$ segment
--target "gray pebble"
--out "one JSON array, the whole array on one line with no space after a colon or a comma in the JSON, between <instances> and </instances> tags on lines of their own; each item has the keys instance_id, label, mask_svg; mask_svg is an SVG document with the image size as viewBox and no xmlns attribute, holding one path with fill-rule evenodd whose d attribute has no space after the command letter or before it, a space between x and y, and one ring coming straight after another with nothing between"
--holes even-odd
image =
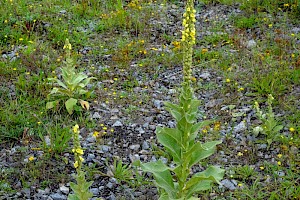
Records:
<instances>
[{"instance_id":1,"label":"gray pebble","mask_svg":"<svg viewBox=\"0 0 300 200\"><path fill-rule=\"evenodd\" d=\"M94 119L98 119L102 118L100 114L98 113L100 112L95 112L92 117Z\"/></svg>"},{"instance_id":2,"label":"gray pebble","mask_svg":"<svg viewBox=\"0 0 300 200\"><path fill-rule=\"evenodd\" d=\"M65 194L69 194L69 188L63 185L61 186L59 187L61 188L59 188L62 193Z\"/></svg>"},{"instance_id":3,"label":"gray pebble","mask_svg":"<svg viewBox=\"0 0 300 200\"><path fill-rule=\"evenodd\" d=\"M66 200L67 198L65 195L57 193L53 194L51 194L50 197L54 200Z\"/></svg>"},{"instance_id":4,"label":"gray pebble","mask_svg":"<svg viewBox=\"0 0 300 200\"><path fill-rule=\"evenodd\" d=\"M120 127L124 125L119 121L117 121L111 126L116 127Z\"/></svg>"},{"instance_id":5,"label":"gray pebble","mask_svg":"<svg viewBox=\"0 0 300 200\"><path fill-rule=\"evenodd\" d=\"M148 150L150 147L149 143L147 141L143 141L142 148L144 150Z\"/></svg>"},{"instance_id":6,"label":"gray pebble","mask_svg":"<svg viewBox=\"0 0 300 200\"><path fill-rule=\"evenodd\" d=\"M225 179L221 181L221 183L222 185L230 190L235 190L236 188L237 187L233 184L235 183L233 183L229 180L227 179Z\"/></svg>"}]
</instances>

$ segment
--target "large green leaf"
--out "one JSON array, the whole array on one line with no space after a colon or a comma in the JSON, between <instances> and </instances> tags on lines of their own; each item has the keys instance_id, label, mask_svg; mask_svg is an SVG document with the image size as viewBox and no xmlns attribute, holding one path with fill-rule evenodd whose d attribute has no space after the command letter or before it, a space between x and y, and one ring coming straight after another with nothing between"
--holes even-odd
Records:
<instances>
[{"instance_id":1,"label":"large green leaf","mask_svg":"<svg viewBox=\"0 0 300 200\"><path fill-rule=\"evenodd\" d=\"M189 164L189 168L190 167L197 163L201 160L208 157L214 153L216 146L217 145L221 143L221 141L213 141L209 142L202 144L199 142L198 142L190 149L188 154L191 154L191 159Z\"/></svg>"},{"instance_id":2,"label":"large green leaf","mask_svg":"<svg viewBox=\"0 0 300 200\"><path fill-rule=\"evenodd\" d=\"M63 82L58 79L56 79L57 84L64 88L64 89L68 89L68 88Z\"/></svg>"},{"instance_id":3,"label":"large green leaf","mask_svg":"<svg viewBox=\"0 0 300 200\"><path fill-rule=\"evenodd\" d=\"M80 82L88 77L88 76L82 73L80 74L79 74L72 78L71 84L72 90L74 90Z\"/></svg>"},{"instance_id":4,"label":"large green leaf","mask_svg":"<svg viewBox=\"0 0 300 200\"><path fill-rule=\"evenodd\" d=\"M170 112L170 114L174 117L176 121L180 121L183 116L182 117L181 111L182 113L182 109L179 105L170 103L171 102L164 102L165 106L166 106L166 110Z\"/></svg>"},{"instance_id":5,"label":"large green leaf","mask_svg":"<svg viewBox=\"0 0 300 200\"><path fill-rule=\"evenodd\" d=\"M66 108L69 114L71 115L73 113L74 107L77 103L78 100L73 98L69 98L71 99L68 99L65 103Z\"/></svg>"},{"instance_id":6,"label":"large green leaf","mask_svg":"<svg viewBox=\"0 0 300 200\"><path fill-rule=\"evenodd\" d=\"M167 193L169 197L175 197L173 196L177 193L176 192L172 178L171 174L168 167L160 160L159 161L142 164L141 165L142 170L148 172L152 173L156 181L157 186L161 188Z\"/></svg>"},{"instance_id":7,"label":"large green leaf","mask_svg":"<svg viewBox=\"0 0 300 200\"><path fill-rule=\"evenodd\" d=\"M181 133L178 129L172 128L167 128L163 127L165 128L158 128L156 132L157 138L160 143L169 151L172 156L174 160L174 161L178 163L180 159L181 149Z\"/></svg>"},{"instance_id":8,"label":"large green leaf","mask_svg":"<svg viewBox=\"0 0 300 200\"><path fill-rule=\"evenodd\" d=\"M182 136L181 132L182 131L180 131L176 128L159 127L158 127L156 129L156 134L164 134L168 135L172 138L175 139L178 144L181 144L181 139L182 141L181 134Z\"/></svg>"},{"instance_id":9,"label":"large green leaf","mask_svg":"<svg viewBox=\"0 0 300 200\"><path fill-rule=\"evenodd\" d=\"M186 192L186 196L189 197L193 195L195 193L201 191L206 190L211 188L211 183L215 182L216 183L220 184L220 180L223 178L225 170L218 168L220 167L211 166L210 167L205 170L205 171L194 174L192 178L186 183L185 188Z\"/></svg>"},{"instance_id":10,"label":"large green leaf","mask_svg":"<svg viewBox=\"0 0 300 200\"><path fill-rule=\"evenodd\" d=\"M84 79L80 85L80 87L84 88L85 87L89 84L90 81L94 79L95 80L97 79L94 77L88 77L90 78L86 78L85 81Z\"/></svg>"},{"instance_id":11,"label":"large green leaf","mask_svg":"<svg viewBox=\"0 0 300 200\"><path fill-rule=\"evenodd\" d=\"M51 90L50 95L55 94L60 90L56 87L55 87Z\"/></svg>"},{"instance_id":12,"label":"large green leaf","mask_svg":"<svg viewBox=\"0 0 300 200\"><path fill-rule=\"evenodd\" d=\"M59 102L59 100L54 100L56 101L47 102L46 107L46 109L51 109L55 107Z\"/></svg>"}]
</instances>

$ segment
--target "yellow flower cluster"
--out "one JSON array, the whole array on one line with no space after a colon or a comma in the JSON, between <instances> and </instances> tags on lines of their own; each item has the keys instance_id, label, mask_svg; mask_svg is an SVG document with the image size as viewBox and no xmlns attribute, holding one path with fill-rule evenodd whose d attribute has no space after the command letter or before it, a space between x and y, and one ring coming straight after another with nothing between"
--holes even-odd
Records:
<instances>
[{"instance_id":1,"label":"yellow flower cluster","mask_svg":"<svg viewBox=\"0 0 300 200\"><path fill-rule=\"evenodd\" d=\"M74 135L73 134L74 142L74 148L72 150L73 154L74 152L75 159L74 166L76 169L80 169L83 161L84 161L84 158L82 156L84 153L83 149L81 147L79 139L79 135L80 131L79 130L79 126L77 124L73 127L73 131Z\"/></svg>"},{"instance_id":2,"label":"yellow flower cluster","mask_svg":"<svg viewBox=\"0 0 300 200\"><path fill-rule=\"evenodd\" d=\"M68 39L66 39L66 42L63 48L64 49L71 50L72 48L71 44L70 44Z\"/></svg>"},{"instance_id":3,"label":"yellow flower cluster","mask_svg":"<svg viewBox=\"0 0 300 200\"><path fill-rule=\"evenodd\" d=\"M196 23L195 14L196 12L194 8L194 0L188 0L186 5L186 9L185 12L183 16L183 27L181 43L183 47L183 77L184 83L189 84L190 84L191 80L192 69L192 64L193 46L195 43L195 37L196 33L195 28L195 21Z\"/></svg>"},{"instance_id":4,"label":"yellow flower cluster","mask_svg":"<svg viewBox=\"0 0 300 200\"><path fill-rule=\"evenodd\" d=\"M195 23L196 22L195 15L196 11L193 6L193 4L188 4L186 11L183 16L184 16L183 23L182 40L180 41L184 42L188 42L191 45L195 44L195 34L196 36Z\"/></svg>"}]
</instances>

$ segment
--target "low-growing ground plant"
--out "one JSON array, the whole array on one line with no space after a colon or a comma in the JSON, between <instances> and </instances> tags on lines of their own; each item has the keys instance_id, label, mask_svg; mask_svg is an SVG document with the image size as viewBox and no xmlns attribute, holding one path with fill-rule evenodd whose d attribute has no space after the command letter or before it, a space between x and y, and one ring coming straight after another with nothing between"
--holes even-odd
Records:
<instances>
[{"instance_id":1,"label":"low-growing ground plant","mask_svg":"<svg viewBox=\"0 0 300 200\"><path fill-rule=\"evenodd\" d=\"M73 61L71 57L71 45L67 38L64 48L66 51L66 55L67 57L65 63L65 67L61 67L63 81L56 78L48 78L49 81L56 83L59 87L54 87L50 93L49 98L53 100L46 104L46 108L49 109L55 108L61 101L63 101L67 110L69 114L72 114L75 109L79 109L77 105L79 102L83 109L89 110L89 103L79 98L81 97L89 92L88 90L84 89L90 82L95 77L89 77L82 72L77 72L74 66Z\"/></svg>"},{"instance_id":2,"label":"low-growing ground plant","mask_svg":"<svg viewBox=\"0 0 300 200\"><path fill-rule=\"evenodd\" d=\"M255 108L258 119L261 120L262 124L258 126L256 126L253 130L254 134L258 135L260 133L266 136L266 140L268 144L269 147L273 141L277 140L280 135L280 132L283 128L283 126L279 124L275 117L274 112L273 114L272 102L274 99L272 95L271 94L267 96L269 97L268 98L267 102L268 106L268 111L265 113L263 113L260 109L258 102L255 102L254 108Z\"/></svg>"},{"instance_id":3,"label":"low-growing ground plant","mask_svg":"<svg viewBox=\"0 0 300 200\"><path fill-rule=\"evenodd\" d=\"M224 170L214 166L210 166L205 170L192 175L190 172L193 166L214 153L217 145L222 141L214 141L203 143L195 140L199 130L210 123L210 121L197 122L198 107L200 106L200 101L195 99L191 83L193 46L195 43L195 12L193 0L187 0L186 9L184 14L182 38L181 42L183 46L183 81L178 105L167 102L165 104L166 108L176 120L177 124L176 128L157 127L156 131L157 139L165 148L167 152L173 159L168 161L172 163L172 168L160 160L154 162L146 163L141 165L142 169L147 172L151 172L155 178L155 182L160 192L160 200L186 200L199 199L193 196L200 191L211 189L211 183L218 182L223 178Z\"/></svg>"}]
</instances>

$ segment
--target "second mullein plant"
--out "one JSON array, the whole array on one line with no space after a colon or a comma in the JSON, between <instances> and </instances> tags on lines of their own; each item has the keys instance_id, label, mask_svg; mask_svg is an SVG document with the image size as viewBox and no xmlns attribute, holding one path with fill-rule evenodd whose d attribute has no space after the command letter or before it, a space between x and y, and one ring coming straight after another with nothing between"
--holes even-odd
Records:
<instances>
[{"instance_id":1,"label":"second mullein plant","mask_svg":"<svg viewBox=\"0 0 300 200\"><path fill-rule=\"evenodd\" d=\"M74 194L69 194L68 199L69 200L87 200L94 196L93 195L89 190L89 188L93 183L93 181L87 182L85 178L85 173L82 169L82 163L84 160L83 156L84 152L82 148L81 148L79 136L79 127L80 126L76 125L73 128L73 138L74 148L71 150L73 151L75 160L74 165L74 169L75 167L77 174L73 176L76 180L77 184L76 184L72 182L70 184L71 189L73 190Z\"/></svg>"},{"instance_id":2,"label":"second mullein plant","mask_svg":"<svg viewBox=\"0 0 300 200\"><path fill-rule=\"evenodd\" d=\"M222 141L213 141L202 143L196 140L198 132L201 128L211 123L208 121L197 122L198 108L200 105L200 101L196 99L191 84L193 47L195 43L195 17L194 0L187 0L186 9L184 15L182 37L181 43L183 47L183 80L179 100L179 104L173 104L169 102L165 103L166 108L176 120L177 124L176 128L157 127L156 133L158 141L164 146L166 150L172 158L169 166L160 160L153 162L141 164L143 171L152 173L160 193L160 200L189 200L200 199L194 196L201 191L211 189L213 183L218 183L224 177L224 170L212 165L202 172L191 174L192 167L197 164L202 160L212 155L216 151L216 146Z\"/></svg>"}]
</instances>

